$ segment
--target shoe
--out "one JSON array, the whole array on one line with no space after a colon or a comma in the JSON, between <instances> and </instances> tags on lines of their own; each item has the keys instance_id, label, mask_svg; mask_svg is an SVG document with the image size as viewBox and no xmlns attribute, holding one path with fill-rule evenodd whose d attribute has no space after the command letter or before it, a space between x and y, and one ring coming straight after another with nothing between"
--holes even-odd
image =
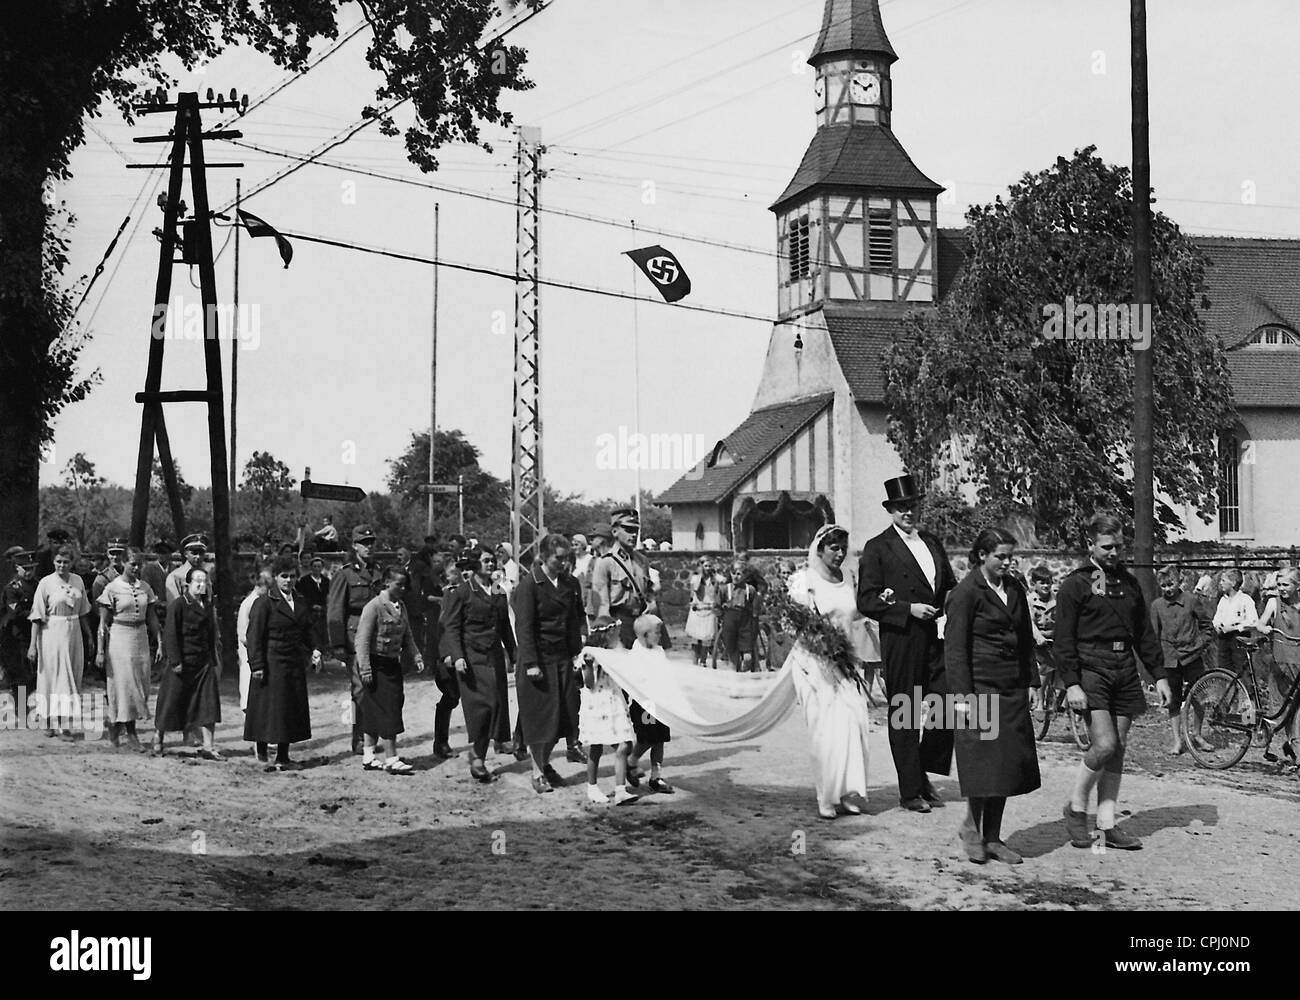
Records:
<instances>
[{"instance_id":1,"label":"shoe","mask_svg":"<svg viewBox=\"0 0 1300 1000\"><path fill-rule=\"evenodd\" d=\"M989 851L978 832L964 825L959 830L959 839L968 858L972 863L983 864L987 862L989 855Z\"/></svg>"},{"instance_id":2,"label":"shoe","mask_svg":"<svg viewBox=\"0 0 1300 1000\"><path fill-rule=\"evenodd\" d=\"M1198 749L1204 752L1212 752L1215 748L1200 735L1196 735L1191 738L1191 743Z\"/></svg>"},{"instance_id":3,"label":"shoe","mask_svg":"<svg viewBox=\"0 0 1300 1000\"><path fill-rule=\"evenodd\" d=\"M156 742L150 746L149 753L149 757L160 758L166 756L166 751L163 745Z\"/></svg>"},{"instance_id":4,"label":"shoe","mask_svg":"<svg viewBox=\"0 0 1300 1000\"><path fill-rule=\"evenodd\" d=\"M931 812L931 806L924 798L919 796L912 798L899 800L901 807L909 811L920 813L927 813Z\"/></svg>"},{"instance_id":5,"label":"shoe","mask_svg":"<svg viewBox=\"0 0 1300 1000\"><path fill-rule=\"evenodd\" d=\"M547 793L553 791L552 787L549 783L544 775L533 776L532 782L532 786L535 792L539 794Z\"/></svg>"},{"instance_id":6,"label":"shoe","mask_svg":"<svg viewBox=\"0 0 1300 1000\"><path fill-rule=\"evenodd\" d=\"M566 784L565 780L551 765L547 764L543 769L543 773L549 784L553 787L562 787Z\"/></svg>"},{"instance_id":7,"label":"shoe","mask_svg":"<svg viewBox=\"0 0 1300 1000\"><path fill-rule=\"evenodd\" d=\"M1068 801L1063 808L1063 814L1065 821L1066 831L1072 845L1077 848L1089 848L1093 845L1088 833L1086 812L1075 812Z\"/></svg>"},{"instance_id":8,"label":"shoe","mask_svg":"<svg viewBox=\"0 0 1300 1000\"><path fill-rule=\"evenodd\" d=\"M442 759L453 759L459 757L459 753L455 751L445 742L435 743L433 750L434 755Z\"/></svg>"},{"instance_id":9,"label":"shoe","mask_svg":"<svg viewBox=\"0 0 1300 1000\"><path fill-rule=\"evenodd\" d=\"M1018 865L1023 863L1023 857L1008 847L1005 843L998 841L985 843L986 855L992 859L1010 865Z\"/></svg>"},{"instance_id":10,"label":"shoe","mask_svg":"<svg viewBox=\"0 0 1300 1000\"><path fill-rule=\"evenodd\" d=\"M930 781L926 780L923 787L922 798L934 807L944 807L946 803L938 791L934 787Z\"/></svg>"},{"instance_id":11,"label":"shoe","mask_svg":"<svg viewBox=\"0 0 1300 1000\"><path fill-rule=\"evenodd\" d=\"M668 782L661 778L651 778L648 783L647 786L650 791L662 794L672 794L676 791Z\"/></svg>"},{"instance_id":12,"label":"shoe","mask_svg":"<svg viewBox=\"0 0 1300 1000\"><path fill-rule=\"evenodd\" d=\"M140 752L145 749L135 734L127 734L125 738L125 748L131 751Z\"/></svg>"},{"instance_id":13,"label":"shoe","mask_svg":"<svg viewBox=\"0 0 1300 1000\"><path fill-rule=\"evenodd\" d=\"M818 818L822 820L832 821L838 818L839 812L834 809L828 811L823 809L819 806L818 811Z\"/></svg>"},{"instance_id":14,"label":"shoe","mask_svg":"<svg viewBox=\"0 0 1300 1000\"><path fill-rule=\"evenodd\" d=\"M75 741L75 737L73 733L64 731L58 733L57 738L61 741L70 743Z\"/></svg>"},{"instance_id":15,"label":"shoe","mask_svg":"<svg viewBox=\"0 0 1300 1000\"><path fill-rule=\"evenodd\" d=\"M629 791L625 786L620 788L616 788L613 797L613 802L616 806L627 805L636 803L639 799L638 795Z\"/></svg>"},{"instance_id":16,"label":"shoe","mask_svg":"<svg viewBox=\"0 0 1300 1000\"><path fill-rule=\"evenodd\" d=\"M639 788L644 774L640 769L629 764L626 773L626 783L629 788Z\"/></svg>"},{"instance_id":17,"label":"shoe","mask_svg":"<svg viewBox=\"0 0 1300 1000\"><path fill-rule=\"evenodd\" d=\"M1141 839L1117 827L1103 831L1105 844L1108 849L1127 850L1140 850L1143 846Z\"/></svg>"},{"instance_id":18,"label":"shoe","mask_svg":"<svg viewBox=\"0 0 1300 1000\"><path fill-rule=\"evenodd\" d=\"M854 815L861 815L867 811L867 802L864 796L857 792L851 792L840 798L840 803L847 813Z\"/></svg>"},{"instance_id":19,"label":"shoe","mask_svg":"<svg viewBox=\"0 0 1300 1000\"><path fill-rule=\"evenodd\" d=\"M608 803L609 799L605 793L601 790L597 784L588 784L586 792L587 800L594 804L604 804Z\"/></svg>"},{"instance_id":20,"label":"shoe","mask_svg":"<svg viewBox=\"0 0 1300 1000\"><path fill-rule=\"evenodd\" d=\"M395 758L385 762L383 768L388 773L394 775L411 775L415 773L415 769L410 764L399 758Z\"/></svg>"},{"instance_id":21,"label":"shoe","mask_svg":"<svg viewBox=\"0 0 1300 1000\"><path fill-rule=\"evenodd\" d=\"M498 755L508 756L516 754L516 749L512 741L496 741L494 745L494 752Z\"/></svg>"},{"instance_id":22,"label":"shoe","mask_svg":"<svg viewBox=\"0 0 1300 1000\"><path fill-rule=\"evenodd\" d=\"M585 764L588 762L588 757L584 749L576 745L568 748L566 754L566 760L569 762Z\"/></svg>"},{"instance_id":23,"label":"shoe","mask_svg":"<svg viewBox=\"0 0 1300 1000\"><path fill-rule=\"evenodd\" d=\"M266 764L270 763L269 752L265 751L255 751L255 755L256 759L259 763Z\"/></svg>"},{"instance_id":24,"label":"shoe","mask_svg":"<svg viewBox=\"0 0 1300 1000\"><path fill-rule=\"evenodd\" d=\"M363 770L368 771L380 771L384 770L384 762L378 758L372 758L371 760L363 762Z\"/></svg>"},{"instance_id":25,"label":"shoe","mask_svg":"<svg viewBox=\"0 0 1300 1000\"><path fill-rule=\"evenodd\" d=\"M470 774L473 779L483 783L489 783L493 780L491 774L486 767L484 761L480 759L471 759L470 764Z\"/></svg>"},{"instance_id":26,"label":"shoe","mask_svg":"<svg viewBox=\"0 0 1300 1000\"><path fill-rule=\"evenodd\" d=\"M527 761L530 757L530 753L526 746L518 746L512 751L516 761Z\"/></svg>"}]
</instances>

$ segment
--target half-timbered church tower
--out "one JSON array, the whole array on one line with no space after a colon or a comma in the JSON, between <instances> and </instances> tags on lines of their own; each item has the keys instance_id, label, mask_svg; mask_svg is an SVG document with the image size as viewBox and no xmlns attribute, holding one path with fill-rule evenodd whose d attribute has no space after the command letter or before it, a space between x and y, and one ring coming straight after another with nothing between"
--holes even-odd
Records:
<instances>
[{"instance_id":1,"label":"half-timbered church tower","mask_svg":"<svg viewBox=\"0 0 1300 1000\"><path fill-rule=\"evenodd\" d=\"M773 204L779 257L777 311L762 376L748 418L718 442L709 456L656 500L671 506L674 549L802 548L820 524L832 520L848 528L855 547L886 526L881 482L905 471L886 434L883 355L909 312L933 308L950 289L964 257L965 230L936 228L936 200L943 190L912 161L894 133L892 68L898 59L883 25L877 0L826 0L822 28L808 62L814 67L815 134L793 178ZM1300 545L1300 519L1294 515L1295 472L1300 466L1300 240L1191 237L1207 257L1203 314L1208 327L1224 344L1239 422L1222 436L1218 515L1206 525L1190 507L1180 510L1187 538L1255 545Z\"/></svg>"},{"instance_id":2,"label":"half-timbered church tower","mask_svg":"<svg viewBox=\"0 0 1300 1000\"><path fill-rule=\"evenodd\" d=\"M961 257L944 252L936 222L936 199L943 189L914 164L893 131L893 64L899 59L884 29L877 0L827 0L822 27L811 56L816 131L791 181L770 208L776 218L778 253L778 312L750 417L719 443L707 460L658 498L672 507L674 548L796 548L807 544L818 525L832 519L850 528L856 538L885 520L878 501L882 481L902 472L898 457L886 440L879 356L907 312L937 301L944 265Z\"/></svg>"}]
</instances>

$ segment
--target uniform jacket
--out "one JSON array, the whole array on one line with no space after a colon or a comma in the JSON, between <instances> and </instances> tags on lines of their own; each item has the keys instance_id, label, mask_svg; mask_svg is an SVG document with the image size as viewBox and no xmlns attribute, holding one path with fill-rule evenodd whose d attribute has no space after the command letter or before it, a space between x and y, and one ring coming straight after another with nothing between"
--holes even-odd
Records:
<instances>
[{"instance_id":1,"label":"uniform jacket","mask_svg":"<svg viewBox=\"0 0 1300 1000\"><path fill-rule=\"evenodd\" d=\"M0 603L0 632L25 640L30 639L31 627L28 617L31 611L37 583L34 577L30 576L25 580L12 579L5 585Z\"/></svg>"},{"instance_id":2,"label":"uniform jacket","mask_svg":"<svg viewBox=\"0 0 1300 1000\"><path fill-rule=\"evenodd\" d=\"M956 579L943 546L937 537L925 531L917 531L929 550L936 566L937 586L926 579L919 564L892 525L866 543L859 564L857 598L858 607L864 616L879 622L882 637L887 634L903 635L935 627L933 622L924 622L910 615L911 603L924 603L943 609L948 593L956 586ZM881 596L886 589L894 591L888 602Z\"/></svg>"},{"instance_id":3,"label":"uniform jacket","mask_svg":"<svg viewBox=\"0 0 1300 1000\"><path fill-rule=\"evenodd\" d=\"M94 577L89 596L93 604L98 604L99 598L109 583L121 575L121 571L111 564Z\"/></svg>"},{"instance_id":4,"label":"uniform jacket","mask_svg":"<svg viewBox=\"0 0 1300 1000\"><path fill-rule=\"evenodd\" d=\"M332 647L345 647L350 655L354 651L354 638L362 610L381 591L383 574L377 564L363 565L355 557L332 575L327 602L327 625L329 641Z\"/></svg>"},{"instance_id":5,"label":"uniform jacket","mask_svg":"<svg viewBox=\"0 0 1300 1000\"><path fill-rule=\"evenodd\" d=\"M1148 608L1136 578L1124 567L1105 573L1091 561L1069 574L1060 586L1056 602L1057 606L1054 655L1057 667L1066 686L1078 684L1080 668L1079 644L1124 642L1130 645L1136 656L1157 680L1165 676L1162 650L1151 624Z\"/></svg>"},{"instance_id":6,"label":"uniform jacket","mask_svg":"<svg viewBox=\"0 0 1300 1000\"><path fill-rule=\"evenodd\" d=\"M608 617L620 610L638 615L645 611L648 603L653 600L648 559L642 552L617 546L594 561L591 572L592 605L596 608L596 617Z\"/></svg>"},{"instance_id":7,"label":"uniform jacket","mask_svg":"<svg viewBox=\"0 0 1300 1000\"><path fill-rule=\"evenodd\" d=\"M991 676L1001 678L1005 676L1008 662L1019 666L1019 676L1014 688L1025 689L1039 684L1027 594L1018 580L1007 574L1002 579L1007 598L1006 603L994 592L981 570L976 567L953 589L947 603L944 651L948 688L951 693L962 695L975 693L977 683Z\"/></svg>"},{"instance_id":8,"label":"uniform jacket","mask_svg":"<svg viewBox=\"0 0 1300 1000\"><path fill-rule=\"evenodd\" d=\"M524 573L512 596L514 610L518 665L524 669L539 665L544 660L572 658L581 652L583 616L580 589L570 576L563 573L553 585L538 564Z\"/></svg>"},{"instance_id":9,"label":"uniform jacket","mask_svg":"<svg viewBox=\"0 0 1300 1000\"><path fill-rule=\"evenodd\" d=\"M405 669L414 669L417 646L412 628L410 615L400 602L393 602L386 591L372 598L364 607L360 616L355 636L358 670L365 671L371 669L371 656L381 656L400 660Z\"/></svg>"},{"instance_id":10,"label":"uniform jacket","mask_svg":"<svg viewBox=\"0 0 1300 1000\"><path fill-rule=\"evenodd\" d=\"M442 635L442 652L454 661L463 658L469 663L482 659L500 644L513 660L517 652L514 633L510 626L507 601L503 593L486 592L475 582L463 584L444 597L441 621Z\"/></svg>"}]
</instances>

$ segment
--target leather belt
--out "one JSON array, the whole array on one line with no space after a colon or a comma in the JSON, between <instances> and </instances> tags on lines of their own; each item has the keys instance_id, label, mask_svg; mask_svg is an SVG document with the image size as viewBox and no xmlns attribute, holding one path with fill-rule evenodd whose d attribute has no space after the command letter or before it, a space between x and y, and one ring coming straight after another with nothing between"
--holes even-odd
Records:
<instances>
[{"instance_id":1,"label":"leather belt","mask_svg":"<svg viewBox=\"0 0 1300 1000\"><path fill-rule=\"evenodd\" d=\"M1104 650L1117 653L1130 651L1132 645L1126 640L1116 640L1108 642L1078 642L1079 648L1099 650Z\"/></svg>"}]
</instances>

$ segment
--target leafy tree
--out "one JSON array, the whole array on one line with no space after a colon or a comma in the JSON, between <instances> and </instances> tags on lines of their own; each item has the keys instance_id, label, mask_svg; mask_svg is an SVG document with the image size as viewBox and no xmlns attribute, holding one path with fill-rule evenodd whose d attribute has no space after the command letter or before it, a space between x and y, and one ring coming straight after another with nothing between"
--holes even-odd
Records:
<instances>
[{"instance_id":1,"label":"leafy tree","mask_svg":"<svg viewBox=\"0 0 1300 1000\"><path fill-rule=\"evenodd\" d=\"M101 103L111 101L132 121L130 103L140 97L139 84L170 86L161 61L172 54L189 70L233 46L249 45L288 70L302 70L319 41L338 38L342 0L188 0L122 0L115 2L44 0L7 14L0 44L0 186L6 194L0 205L0 386L0 549L36 534L39 448L52 437L51 422L64 407L84 397L98 376L78 377L75 364L85 337L69 327L73 308L70 293L60 287L68 243L53 228L61 213L55 183L69 179L69 156L84 140L85 119L101 114ZM424 170L437 169L437 149L454 139L481 144L480 123L509 125L511 118L500 106L502 92L532 86L522 75L525 52L502 42L483 49L479 43L496 11L494 0L358 0L357 5L372 29L366 59L384 78L375 95L380 107L365 106L363 116L380 119L382 132L398 133L386 110L408 99L418 118L404 135L409 158Z\"/></svg>"},{"instance_id":2,"label":"leafy tree","mask_svg":"<svg viewBox=\"0 0 1300 1000\"><path fill-rule=\"evenodd\" d=\"M500 540L509 538L510 486L479 467L479 449L468 441L461 430L438 431L435 453L435 481L442 484L456 483L458 476L464 476L464 500L466 535L474 534L484 540ZM426 524L427 496L418 491L419 485L428 482L428 433L413 431L410 444L398 458L390 460L389 491L405 511L406 539L412 541L424 537ZM458 514L454 494L436 497L435 532L442 536L457 530Z\"/></svg>"},{"instance_id":3,"label":"leafy tree","mask_svg":"<svg viewBox=\"0 0 1300 1000\"><path fill-rule=\"evenodd\" d=\"M45 515L47 529L56 525L69 531L81 551L97 548L108 540L105 533L110 526L106 524L109 505L105 492L108 484L104 478L98 475L94 464L84 453L78 452L63 466L60 484L50 489Z\"/></svg>"},{"instance_id":4,"label":"leafy tree","mask_svg":"<svg viewBox=\"0 0 1300 1000\"><path fill-rule=\"evenodd\" d=\"M292 538L295 529L285 529L292 518L288 514L296 481L287 465L277 459L270 453L255 450L245 465L238 491L239 521L244 533L252 535L260 540L268 535L285 540Z\"/></svg>"},{"instance_id":5,"label":"leafy tree","mask_svg":"<svg viewBox=\"0 0 1300 1000\"><path fill-rule=\"evenodd\" d=\"M1088 147L1011 186L1007 198L968 211L967 258L954 287L937 310L912 319L885 354L889 434L907 468L928 478L963 472L977 483L981 502L999 501L1032 509L1044 536L1074 542L1092 511L1108 507L1132 518L1131 431L1133 357L1130 345L1116 341L1047 339L1044 307L1067 303L1116 304L1133 302L1131 175L1127 168L1108 166ZM1217 485L1217 434L1232 421L1231 385L1222 346L1206 329L1200 314L1205 258L1166 215L1156 212L1152 224L1154 304L1153 324L1156 412L1155 474L1158 488L1175 504L1191 504L1208 521ZM1168 503L1157 502L1157 537L1182 521Z\"/></svg>"}]
</instances>

